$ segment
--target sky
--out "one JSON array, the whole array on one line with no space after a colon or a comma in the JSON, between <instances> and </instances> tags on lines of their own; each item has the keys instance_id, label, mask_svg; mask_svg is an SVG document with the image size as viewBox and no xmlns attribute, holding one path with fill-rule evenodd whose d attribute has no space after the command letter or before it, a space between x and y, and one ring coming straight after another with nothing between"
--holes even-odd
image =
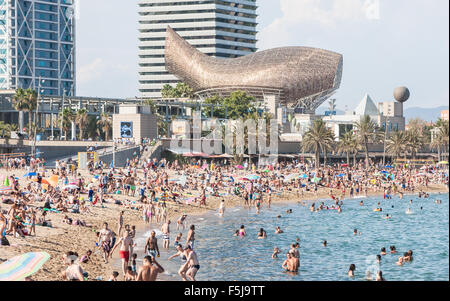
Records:
<instances>
[{"instance_id":1,"label":"sky","mask_svg":"<svg viewBox=\"0 0 450 301\"><path fill-rule=\"evenodd\" d=\"M257 0L258 25L257 46L260 50L286 46L304 46L321 48L340 53L344 56L344 69L341 87L334 96L338 110L353 109L367 92L376 102L393 101L393 90L399 86L407 86L412 94L405 107L422 107L427 108L448 105L449 97L449 1L445 0ZM77 47L77 95L81 96L126 98L138 96L138 0L78 0L76 37Z\"/></svg>"}]
</instances>

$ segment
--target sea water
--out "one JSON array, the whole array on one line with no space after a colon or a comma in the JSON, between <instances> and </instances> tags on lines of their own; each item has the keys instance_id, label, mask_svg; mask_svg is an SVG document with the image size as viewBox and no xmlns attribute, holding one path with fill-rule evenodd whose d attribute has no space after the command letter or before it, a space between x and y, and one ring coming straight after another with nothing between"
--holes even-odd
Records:
<instances>
[{"instance_id":1,"label":"sea water","mask_svg":"<svg viewBox=\"0 0 450 301\"><path fill-rule=\"evenodd\" d=\"M359 198L344 200L343 211L339 214L335 209L311 213L308 206L298 204L282 205L274 205L269 209L264 207L258 216L253 208L227 208L224 218L219 217L217 212L207 214L202 217L188 217L188 226L193 223L196 227L196 237L195 248L201 267L197 275L196 280L255 281L332 281L365 280L367 270L374 275L381 269L386 280L397 281L449 281L449 194L433 194L428 199L405 195L403 199L397 198L385 200L381 197ZM170 251L162 250L162 239L158 240L162 256L158 259L166 271L160 278L164 280L180 280L177 272L182 263L180 257L167 261L168 257L176 252L172 243L177 232L173 222ZM285 273L281 267L291 244L296 242L296 238L300 238L300 269L298 275L293 276ZM400 266L395 265L398 257L409 250L413 250L413 261ZM248 236L243 238L232 236L243 224ZM382 247L386 248L388 254L382 257L381 264L377 263L376 257ZM350 279L347 275L350 264L356 264L355 277ZM261 227L267 232L267 239L257 239L257 233ZM274 246L282 250L277 259L271 259ZM389 254L390 245L395 245L398 254ZM382 212L374 212L378 202L381 202ZM282 234L274 234L277 225L283 230ZM188 229L182 231L184 243ZM392 216L391 220L382 219L387 214ZM327 248L321 244L325 239L328 243ZM353 235L354 228L362 234ZM436 199L442 200L442 204L435 204ZM285 212L289 209L293 209L292 215ZM330 206L334 203L329 201L324 203ZM361 201L365 202L363 206L359 206ZM139 245L144 246L140 238Z\"/></svg>"}]
</instances>

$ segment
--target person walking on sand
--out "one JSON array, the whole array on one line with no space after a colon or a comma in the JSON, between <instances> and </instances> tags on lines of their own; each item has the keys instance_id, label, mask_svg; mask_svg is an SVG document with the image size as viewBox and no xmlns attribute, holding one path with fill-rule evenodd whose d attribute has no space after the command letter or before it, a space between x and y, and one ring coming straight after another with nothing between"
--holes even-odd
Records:
<instances>
[{"instance_id":1,"label":"person walking on sand","mask_svg":"<svg viewBox=\"0 0 450 301\"><path fill-rule=\"evenodd\" d=\"M124 221L123 219L124 211L121 211L119 215L118 224L118 232L117 232L120 237L121 233Z\"/></svg>"},{"instance_id":2,"label":"person walking on sand","mask_svg":"<svg viewBox=\"0 0 450 301\"><path fill-rule=\"evenodd\" d=\"M130 254L132 247L133 241L128 230L125 230L122 237L118 241L113 248L110 253L110 257L111 259L114 252L118 245L120 245L120 250L119 250L121 261L122 259L122 268L123 274L125 279L127 273L128 263L130 258Z\"/></svg>"},{"instance_id":3,"label":"person walking on sand","mask_svg":"<svg viewBox=\"0 0 450 301\"><path fill-rule=\"evenodd\" d=\"M169 220L166 222L165 222L161 228L161 230L163 234L163 248L168 249L169 249L170 241L170 228L169 228L171 221Z\"/></svg>"},{"instance_id":4,"label":"person walking on sand","mask_svg":"<svg viewBox=\"0 0 450 301\"><path fill-rule=\"evenodd\" d=\"M136 281L156 281L157 277L158 274L164 272L164 268L154 259L154 257L149 256L145 256L143 261L143 265L139 270Z\"/></svg>"},{"instance_id":5,"label":"person walking on sand","mask_svg":"<svg viewBox=\"0 0 450 301\"><path fill-rule=\"evenodd\" d=\"M107 262L108 264L108 257L111 250L112 244L111 246L112 240L112 232L108 227L108 223L104 222L104 227L99 233L98 240L97 244L99 248L102 248L103 252L103 256L106 264Z\"/></svg>"}]
</instances>

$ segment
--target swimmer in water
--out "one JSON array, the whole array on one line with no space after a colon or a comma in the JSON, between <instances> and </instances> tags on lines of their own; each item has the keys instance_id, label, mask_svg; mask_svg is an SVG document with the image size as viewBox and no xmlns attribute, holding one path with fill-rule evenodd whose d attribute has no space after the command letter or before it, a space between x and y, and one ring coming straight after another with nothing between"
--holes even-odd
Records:
<instances>
[{"instance_id":1,"label":"swimmer in water","mask_svg":"<svg viewBox=\"0 0 450 301\"><path fill-rule=\"evenodd\" d=\"M278 258L278 254L282 253L281 252L279 248L277 247L275 247L273 251L272 258L273 259Z\"/></svg>"},{"instance_id":2,"label":"swimmer in water","mask_svg":"<svg viewBox=\"0 0 450 301\"><path fill-rule=\"evenodd\" d=\"M325 239L322 244L323 244L324 247L327 247L327 242Z\"/></svg>"},{"instance_id":3,"label":"swimmer in water","mask_svg":"<svg viewBox=\"0 0 450 301\"><path fill-rule=\"evenodd\" d=\"M360 201L360 206L363 206L364 204L364 202L362 201Z\"/></svg>"},{"instance_id":4,"label":"swimmer in water","mask_svg":"<svg viewBox=\"0 0 450 301\"><path fill-rule=\"evenodd\" d=\"M262 228L261 228L259 232L258 231L258 235L257 238L260 239L266 239L267 237L266 231Z\"/></svg>"},{"instance_id":5,"label":"swimmer in water","mask_svg":"<svg viewBox=\"0 0 450 301\"><path fill-rule=\"evenodd\" d=\"M387 219L392 219L392 215L391 217L389 214L385 214L387 215L382 218L389 220Z\"/></svg>"},{"instance_id":6,"label":"swimmer in water","mask_svg":"<svg viewBox=\"0 0 450 301\"><path fill-rule=\"evenodd\" d=\"M366 278L364 278L368 281L372 281L373 279L372 272L371 274L370 270L367 270L366 273Z\"/></svg>"},{"instance_id":7,"label":"swimmer in water","mask_svg":"<svg viewBox=\"0 0 450 301\"><path fill-rule=\"evenodd\" d=\"M379 265L381 262L381 258L382 260L381 255L377 254L376 256L377 262Z\"/></svg>"},{"instance_id":8,"label":"swimmer in water","mask_svg":"<svg viewBox=\"0 0 450 301\"><path fill-rule=\"evenodd\" d=\"M395 246L390 246L390 253L392 254L396 254L397 253L396 248Z\"/></svg>"},{"instance_id":9,"label":"swimmer in water","mask_svg":"<svg viewBox=\"0 0 450 301\"><path fill-rule=\"evenodd\" d=\"M282 229L281 231L281 229L278 225L275 231L275 234L279 234L284 233Z\"/></svg>"},{"instance_id":10,"label":"swimmer in water","mask_svg":"<svg viewBox=\"0 0 450 301\"><path fill-rule=\"evenodd\" d=\"M404 261L403 257L401 255L400 257L399 255L398 260L396 263L398 266L402 266Z\"/></svg>"},{"instance_id":11,"label":"swimmer in water","mask_svg":"<svg viewBox=\"0 0 450 301\"><path fill-rule=\"evenodd\" d=\"M356 268L355 264L351 264L348 271L348 276L350 277L354 277L354 272Z\"/></svg>"},{"instance_id":12,"label":"swimmer in water","mask_svg":"<svg viewBox=\"0 0 450 301\"><path fill-rule=\"evenodd\" d=\"M383 256L387 254L386 251L385 247L382 247L381 250L380 255L384 255Z\"/></svg>"},{"instance_id":13,"label":"swimmer in water","mask_svg":"<svg viewBox=\"0 0 450 301\"><path fill-rule=\"evenodd\" d=\"M246 236L245 226L243 225L241 225L239 232L239 236L244 237Z\"/></svg>"},{"instance_id":14,"label":"swimmer in water","mask_svg":"<svg viewBox=\"0 0 450 301\"><path fill-rule=\"evenodd\" d=\"M376 279L376 281L385 281L385 280L382 275L382 271L378 271Z\"/></svg>"},{"instance_id":15,"label":"swimmer in water","mask_svg":"<svg viewBox=\"0 0 450 301\"><path fill-rule=\"evenodd\" d=\"M236 230L234 235L232 236L239 236L239 230Z\"/></svg>"}]
</instances>

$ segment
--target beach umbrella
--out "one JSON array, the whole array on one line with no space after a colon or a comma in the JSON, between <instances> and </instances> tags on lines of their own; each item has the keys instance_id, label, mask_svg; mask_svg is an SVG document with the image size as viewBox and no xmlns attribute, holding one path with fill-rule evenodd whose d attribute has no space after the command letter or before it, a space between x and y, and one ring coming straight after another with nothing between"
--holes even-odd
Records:
<instances>
[{"instance_id":1,"label":"beach umbrella","mask_svg":"<svg viewBox=\"0 0 450 301\"><path fill-rule=\"evenodd\" d=\"M347 175L343 174L339 174L339 175L336 176L338 177L345 177Z\"/></svg>"},{"instance_id":2,"label":"beach umbrella","mask_svg":"<svg viewBox=\"0 0 450 301\"><path fill-rule=\"evenodd\" d=\"M28 253L14 257L0 265L0 281L22 281L26 278L36 273L44 264L44 263L50 259L50 255L45 252L31 252L33 253Z\"/></svg>"},{"instance_id":3,"label":"beach umbrella","mask_svg":"<svg viewBox=\"0 0 450 301\"><path fill-rule=\"evenodd\" d=\"M298 177L302 179L306 179L309 177L305 174L301 175Z\"/></svg>"},{"instance_id":4,"label":"beach umbrella","mask_svg":"<svg viewBox=\"0 0 450 301\"><path fill-rule=\"evenodd\" d=\"M56 187L58 184L58 176L56 175L51 176L50 178L46 179L51 186Z\"/></svg>"},{"instance_id":5,"label":"beach umbrella","mask_svg":"<svg viewBox=\"0 0 450 301\"><path fill-rule=\"evenodd\" d=\"M46 179L42 179L41 182L41 184L45 184L50 185L50 184ZM36 178L32 179L32 181L37 182L38 180L39 179Z\"/></svg>"},{"instance_id":6,"label":"beach umbrella","mask_svg":"<svg viewBox=\"0 0 450 301\"><path fill-rule=\"evenodd\" d=\"M447 165L450 163L447 161L441 161L437 164L443 165Z\"/></svg>"},{"instance_id":7,"label":"beach umbrella","mask_svg":"<svg viewBox=\"0 0 450 301\"><path fill-rule=\"evenodd\" d=\"M269 169L266 169L262 172L267 173L271 172L270 171Z\"/></svg>"},{"instance_id":8,"label":"beach umbrella","mask_svg":"<svg viewBox=\"0 0 450 301\"><path fill-rule=\"evenodd\" d=\"M382 171L379 173L384 174L390 174L386 171Z\"/></svg>"},{"instance_id":9,"label":"beach umbrella","mask_svg":"<svg viewBox=\"0 0 450 301\"><path fill-rule=\"evenodd\" d=\"M386 166L384 167L386 168L393 168L393 166L388 165Z\"/></svg>"},{"instance_id":10,"label":"beach umbrella","mask_svg":"<svg viewBox=\"0 0 450 301\"><path fill-rule=\"evenodd\" d=\"M243 169L245 168L241 165L236 165L235 168L239 169Z\"/></svg>"},{"instance_id":11,"label":"beach umbrella","mask_svg":"<svg viewBox=\"0 0 450 301\"><path fill-rule=\"evenodd\" d=\"M26 173L23 177L28 177L35 176L38 174L35 172L28 172L30 173Z\"/></svg>"},{"instance_id":12,"label":"beach umbrella","mask_svg":"<svg viewBox=\"0 0 450 301\"><path fill-rule=\"evenodd\" d=\"M346 164L343 164L340 166L344 167L348 167L350 165Z\"/></svg>"}]
</instances>

